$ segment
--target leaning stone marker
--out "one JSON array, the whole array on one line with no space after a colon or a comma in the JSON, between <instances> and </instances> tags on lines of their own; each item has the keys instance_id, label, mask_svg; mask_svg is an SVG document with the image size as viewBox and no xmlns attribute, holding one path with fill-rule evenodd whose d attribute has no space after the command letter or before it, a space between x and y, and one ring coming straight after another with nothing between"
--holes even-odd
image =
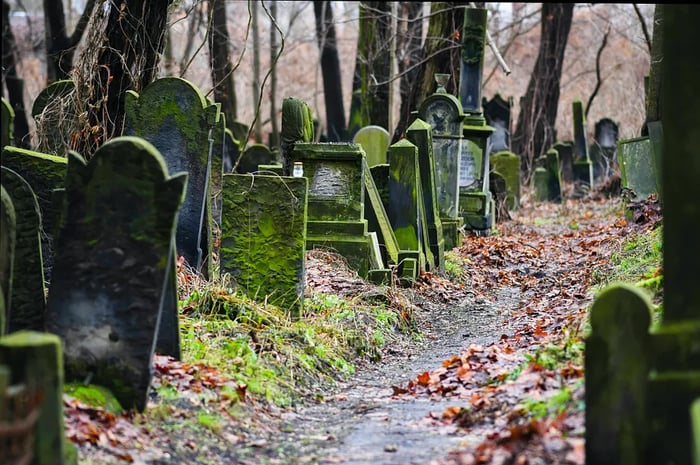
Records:
<instances>
[{"instance_id":1,"label":"leaning stone marker","mask_svg":"<svg viewBox=\"0 0 700 465\"><path fill-rule=\"evenodd\" d=\"M387 163L387 152L391 139L389 132L383 127L376 125L370 125L362 128L357 132L353 138L353 142L359 144L365 152L367 159L367 163L370 168L375 165Z\"/></svg>"},{"instance_id":2,"label":"leaning stone marker","mask_svg":"<svg viewBox=\"0 0 700 465\"><path fill-rule=\"evenodd\" d=\"M139 94L128 90L125 102L125 135L142 137L151 143L162 155L171 174L184 171L188 173L187 191L178 218L176 237L178 254L184 256L188 264L202 272L208 279L212 265L211 249L212 239L211 223L212 219L212 204L210 179L216 127L219 122L219 106L215 104L209 105L200 90L190 82L179 78L162 78L151 83Z\"/></svg>"},{"instance_id":3,"label":"leaning stone marker","mask_svg":"<svg viewBox=\"0 0 700 465\"><path fill-rule=\"evenodd\" d=\"M64 344L66 379L82 381L91 376L93 383L110 388L123 407L141 410L145 408L151 377L154 342L178 209L182 201L187 177L183 172L168 178L165 162L154 146L141 138L119 137L105 143L87 164L78 153L71 152L66 180L66 218L59 234L54 277L50 285L47 309L47 329L61 337Z\"/></svg>"},{"instance_id":4,"label":"leaning stone marker","mask_svg":"<svg viewBox=\"0 0 700 465\"><path fill-rule=\"evenodd\" d=\"M272 303L296 316L300 315L303 303L305 272L305 252L308 181L304 178L243 174L226 174L224 178L223 216L221 246L221 273L228 273L234 278L240 289L254 299Z\"/></svg>"},{"instance_id":5,"label":"leaning stone marker","mask_svg":"<svg viewBox=\"0 0 700 465\"><path fill-rule=\"evenodd\" d=\"M63 403L63 363L61 351L61 341L56 335L31 331L20 331L0 339L0 365L8 366L11 374L11 384L24 384L29 393L39 394L43 399L40 405L40 412L33 431L34 440L32 464L49 465L64 465L65 449Z\"/></svg>"},{"instance_id":6,"label":"leaning stone marker","mask_svg":"<svg viewBox=\"0 0 700 465\"><path fill-rule=\"evenodd\" d=\"M7 329L8 333L24 329L44 331L45 294L42 255L40 236L41 228L41 216L36 198L29 184L15 172L3 166L0 170L2 186L8 191L15 209L16 217L16 240L14 254L14 261L18 264L13 270L12 302L8 309L8 322Z\"/></svg>"}]
</instances>

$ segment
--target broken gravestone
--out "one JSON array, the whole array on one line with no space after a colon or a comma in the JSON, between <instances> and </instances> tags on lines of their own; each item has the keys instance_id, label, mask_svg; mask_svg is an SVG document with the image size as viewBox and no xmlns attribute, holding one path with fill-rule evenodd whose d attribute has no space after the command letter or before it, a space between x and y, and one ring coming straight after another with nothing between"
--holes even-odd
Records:
<instances>
[{"instance_id":1,"label":"broken gravestone","mask_svg":"<svg viewBox=\"0 0 700 465\"><path fill-rule=\"evenodd\" d=\"M45 295L42 255L40 236L41 230L41 216L36 198L29 184L15 172L5 167L1 167L0 172L2 186L6 189L13 203L16 221L15 225L16 237L14 253L14 262L18 265L13 268L13 281L11 293L11 304L7 305L7 332L10 333L24 329L40 331L44 331Z\"/></svg>"},{"instance_id":2,"label":"broken gravestone","mask_svg":"<svg viewBox=\"0 0 700 465\"><path fill-rule=\"evenodd\" d=\"M111 390L124 408L145 409L152 372L152 359L171 253L171 248L178 210L182 202L187 176L182 172L170 178L163 158L153 145L143 139L132 137L118 137L102 145L88 163L75 152L70 152L65 191L66 207L65 218L58 236L54 278L50 285L47 306L47 330L61 337L64 347L66 379L82 381L88 379Z\"/></svg>"}]
</instances>

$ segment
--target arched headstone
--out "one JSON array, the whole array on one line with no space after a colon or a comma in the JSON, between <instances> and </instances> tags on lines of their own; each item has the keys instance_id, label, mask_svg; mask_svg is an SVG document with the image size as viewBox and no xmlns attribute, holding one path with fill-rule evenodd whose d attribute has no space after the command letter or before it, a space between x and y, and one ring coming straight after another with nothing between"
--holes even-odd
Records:
<instances>
[{"instance_id":1,"label":"arched headstone","mask_svg":"<svg viewBox=\"0 0 700 465\"><path fill-rule=\"evenodd\" d=\"M391 137L388 131L383 127L376 125L370 125L362 128L353 136L353 141L361 146L365 152L367 163L370 168L376 165L387 163L387 151L391 141Z\"/></svg>"}]
</instances>

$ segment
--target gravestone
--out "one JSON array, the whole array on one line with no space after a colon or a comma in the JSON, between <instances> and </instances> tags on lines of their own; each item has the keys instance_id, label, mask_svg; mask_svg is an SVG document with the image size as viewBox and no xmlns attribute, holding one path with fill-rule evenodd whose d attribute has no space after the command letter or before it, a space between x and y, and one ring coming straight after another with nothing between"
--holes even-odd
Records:
<instances>
[{"instance_id":1,"label":"gravestone","mask_svg":"<svg viewBox=\"0 0 700 465\"><path fill-rule=\"evenodd\" d=\"M179 78L169 77L156 80L144 88L140 95L132 91L128 91L125 98L125 135L141 137L150 142L162 154L170 173L188 172L187 189L183 205L179 212L176 236L177 253L185 258L187 263L208 278L212 275L212 190L211 175L215 133L219 124L219 108L217 104L209 105L200 90L190 82Z\"/></svg>"},{"instance_id":2,"label":"gravestone","mask_svg":"<svg viewBox=\"0 0 700 465\"><path fill-rule=\"evenodd\" d=\"M553 144L552 148L558 152L561 176L562 181L569 183L574 182L574 159L573 157L574 145L573 141L560 141Z\"/></svg>"},{"instance_id":3,"label":"gravestone","mask_svg":"<svg viewBox=\"0 0 700 465\"><path fill-rule=\"evenodd\" d=\"M397 265L399 262L399 246L397 241L388 216L385 204L377 187L372 171L365 162L364 166L365 176L364 174L365 191L365 206L364 215L368 223L368 230L371 234L375 234L377 239L377 244L380 250L379 255L382 259L381 263L375 263L375 267L370 269L370 274L386 274L382 270L387 270L387 265ZM384 276L380 276L378 280L382 283L384 280ZM388 165L375 165L374 169L379 166L384 166L388 167ZM388 171L387 173L387 179L384 180L385 184L388 182ZM370 275L370 281L373 281L374 277Z\"/></svg>"},{"instance_id":4,"label":"gravestone","mask_svg":"<svg viewBox=\"0 0 700 465\"><path fill-rule=\"evenodd\" d=\"M354 135L353 142L359 144L365 152L368 166L370 167L380 164L387 164L387 151L391 141L391 137L388 131L383 127L376 125L370 125L362 128Z\"/></svg>"},{"instance_id":5,"label":"gravestone","mask_svg":"<svg viewBox=\"0 0 700 465\"><path fill-rule=\"evenodd\" d=\"M11 304L12 277L13 273L15 242L16 244L15 220L16 222L14 207L11 199L4 186L0 185L0 289L3 299L3 307L0 313L0 336L4 335L6 330L7 310Z\"/></svg>"},{"instance_id":6,"label":"gravestone","mask_svg":"<svg viewBox=\"0 0 700 465\"><path fill-rule=\"evenodd\" d=\"M31 187L36 197L40 208L42 223L41 243L44 272L44 279L50 283L52 275L53 257L55 252L54 240L60 218L60 204L54 204L55 190L63 188L67 162L66 158L13 147L5 146L2 153L2 165L14 171L24 179Z\"/></svg>"},{"instance_id":7,"label":"gravestone","mask_svg":"<svg viewBox=\"0 0 700 465\"><path fill-rule=\"evenodd\" d=\"M664 105L662 120L664 153L662 167L664 196L663 241L663 270L664 276L663 313L659 322L651 326L649 315L653 308L647 299L633 297L636 289L617 288L615 297L593 305L591 319L608 321L603 331L618 343L605 345L597 344L600 335L594 328L586 343L586 458L590 463L650 465L662 464L679 465L691 463L698 440L692 433L691 410L700 395L700 277L700 243L697 239L700 217L698 213L700 157L696 149L700 144L700 114L687 110L700 104L694 84L700 77L700 58L684 52L686 45L700 42L700 34L694 14L697 8L692 5L664 5L663 75L662 98ZM613 423L606 436L596 434L588 425L604 425ZM617 446L612 452L607 449L609 443ZM610 369L614 365L625 368L619 370ZM625 307L628 318L619 311ZM623 391L619 386L630 386Z\"/></svg>"},{"instance_id":8,"label":"gravestone","mask_svg":"<svg viewBox=\"0 0 700 465\"><path fill-rule=\"evenodd\" d=\"M645 199L651 194L656 192L656 183L655 166L649 137L636 138L618 141L618 147L617 151L620 165L620 171L623 188L630 189L629 201L640 201Z\"/></svg>"},{"instance_id":9,"label":"gravestone","mask_svg":"<svg viewBox=\"0 0 700 465\"><path fill-rule=\"evenodd\" d=\"M463 132L462 123L466 115L462 110L459 100L446 92L445 86L449 79L450 74L434 74L437 85L436 92L425 99L418 111L418 117L431 126L435 169L435 178L438 214L442 225L445 249L449 250L461 245L461 234L460 229L465 222L459 215L459 173L462 145L466 143L463 139Z\"/></svg>"},{"instance_id":10,"label":"gravestone","mask_svg":"<svg viewBox=\"0 0 700 465\"><path fill-rule=\"evenodd\" d=\"M236 172L237 174L256 173L259 169L259 165L267 165L276 164L278 161L274 153L264 144L257 143L251 145L245 149L237 167Z\"/></svg>"},{"instance_id":11,"label":"gravestone","mask_svg":"<svg viewBox=\"0 0 700 465\"><path fill-rule=\"evenodd\" d=\"M489 163L488 140L495 130L486 124L481 107L481 87L485 46L486 42L487 10L482 8L465 8L462 42L460 85L460 102L466 115L463 128L463 136L466 140L462 143L459 176L459 214L464 220L464 229L480 235L489 235L493 227L492 207L493 203L489 187Z\"/></svg>"},{"instance_id":12,"label":"gravestone","mask_svg":"<svg viewBox=\"0 0 700 465\"><path fill-rule=\"evenodd\" d=\"M583 104L580 99L576 99L572 102L574 127L573 166L574 181L582 182L592 188L594 186L593 165L591 162L588 150L588 145L586 139L586 122L583 108Z\"/></svg>"},{"instance_id":13,"label":"gravestone","mask_svg":"<svg viewBox=\"0 0 700 465\"><path fill-rule=\"evenodd\" d=\"M436 175L431 129L430 125L418 117L406 130L406 138L418 148L418 159L422 196L422 204L427 224L426 234L436 270L444 270L444 264L445 241L438 207ZM433 271L430 267L427 271Z\"/></svg>"},{"instance_id":14,"label":"gravestone","mask_svg":"<svg viewBox=\"0 0 700 465\"><path fill-rule=\"evenodd\" d=\"M18 264L13 268L13 282L11 294L11 305L7 305L7 332L10 333L25 329L40 331L44 331L45 296L42 255L40 235L41 229L41 217L39 207L35 196L29 184L15 172L5 167L0 168L1 183L8 193L14 206L16 222L15 227L16 238L14 252L14 263Z\"/></svg>"},{"instance_id":15,"label":"gravestone","mask_svg":"<svg viewBox=\"0 0 700 465\"><path fill-rule=\"evenodd\" d=\"M495 222L498 223L510 218L506 204L507 194L506 180L498 171L491 171L489 174L490 179L489 183L491 192L495 207L494 212L495 218Z\"/></svg>"},{"instance_id":16,"label":"gravestone","mask_svg":"<svg viewBox=\"0 0 700 465\"><path fill-rule=\"evenodd\" d=\"M234 278L238 288L255 300L268 302L290 312L294 317L302 314L305 279L305 253L308 180L303 178L245 174L226 174L224 178L224 209L221 244L221 273L227 273Z\"/></svg>"},{"instance_id":17,"label":"gravestone","mask_svg":"<svg viewBox=\"0 0 700 465\"><path fill-rule=\"evenodd\" d=\"M64 428L63 395L63 364L60 339L57 335L31 331L19 331L0 339L0 364L9 367L11 385L24 385L28 395L33 397L38 395L41 400L39 404L39 412L33 430L32 464L51 465L66 465L66 442Z\"/></svg>"},{"instance_id":18,"label":"gravestone","mask_svg":"<svg viewBox=\"0 0 700 465\"><path fill-rule=\"evenodd\" d=\"M548 201L557 202L562 202L563 199L562 194L561 183L560 166L558 156L558 151L551 149L545 153L545 164L548 174Z\"/></svg>"},{"instance_id":19,"label":"gravestone","mask_svg":"<svg viewBox=\"0 0 700 465\"><path fill-rule=\"evenodd\" d=\"M509 151L500 151L490 155L490 162L492 169L498 173L504 178L506 191L505 196L505 206L509 211L517 210L520 206L520 171L521 161L519 156Z\"/></svg>"},{"instance_id":20,"label":"gravestone","mask_svg":"<svg viewBox=\"0 0 700 465\"><path fill-rule=\"evenodd\" d=\"M157 331L155 350L158 354L171 356L177 360L181 360L181 353L179 327L179 316L177 278L177 253L174 241L173 240L170 247L169 258L166 267L166 278L164 291L161 297L160 310L160 318Z\"/></svg>"},{"instance_id":21,"label":"gravestone","mask_svg":"<svg viewBox=\"0 0 700 465\"><path fill-rule=\"evenodd\" d=\"M421 271L425 271L433 259L427 235L427 224L423 199L418 152L418 148L407 139L402 139L389 147L390 172L389 177L389 218L400 249L399 254L399 265L398 272L400 281L405 285L414 283Z\"/></svg>"},{"instance_id":22,"label":"gravestone","mask_svg":"<svg viewBox=\"0 0 700 465\"><path fill-rule=\"evenodd\" d=\"M212 141L211 150L210 187L212 224L212 235L219 231L221 226L222 191L223 160L226 149L226 138L225 134L226 126L226 119L224 113L220 111L221 105L217 102L216 105L219 110L218 117L213 126L211 137ZM218 254L216 246L217 241L213 240L211 244L213 253ZM214 102L208 99L209 105L214 104Z\"/></svg>"},{"instance_id":23,"label":"gravestone","mask_svg":"<svg viewBox=\"0 0 700 465\"><path fill-rule=\"evenodd\" d=\"M124 408L142 411L145 407L152 374L152 359L171 258L171 249L178 210L183 200L187 175L181 172L169 178L165 161L152 144L143 139L134 137L117 137L102 145L87 164L78 153L70 152L66 182L66 215L58 239L54 278L50 285L47 306L47 330L61 337L64 347L66 379L83 381L90 376L93 383L109 388Z\"/></svg>"},{"instance_id":24,"label":"gravestone","mask_svg":"<svg viewBox=\"0 0 700 465\"><path fill-rule=\"evenodd\" d=\"M0 131L0 149L5 146L14 144L13 128L14 122L14 111L10 103L3 97L1 98L0 117L1 124Z\"/></svg>"},{"instance_id":25,"label":"gravestone","mask_svg":"<svg viewBox=\"0 0 700 465\"><path fill-rule=\"evenodd\" d=\"M235 139L232 131L228 127L225 130L225 144L223 158L223 170L224 174L230 174L238 162L241 152L239 141Z\"/></svg>"},{"instance_id":26,"label":"gravestone","mask_svg":"<svg viewBox=\"0 0 700 465\"><path fill-rule=\"evenodd\" d=\"M543 167L536 167L533 173L532 181L534 193L535 200L539 202L549 201L549 179L550 175L547 169Z\"/></svg>"},{"instance_id":27,"label":"gravestone","mask_svg":"<svg viewBox=\"0 0 700 465\"><path fill-rule=\"evenodd\" d=\"M282 111L282 120L280 136L281 141L280 145L283 170L284 176L291 176L292 172L292 163L290 157L296 143L308 143L313 141L314 134L313 117L310 107L303 100L293 97L288 97L283 100Z\"/></svg>"},{"instance_id":28,"label":"gravestone","mask_svg":"<svg viewBox=\"0 0 700 465\"><path fill-rule=\"evenodd\" d=\"M603 118L595 124L594 135L594 144L590 151L594 172L595 179L602 179L608 177L616 171L617 165L617 160L616 151L619 131L618 124L610 118Z\"/></svg>"},{"instance_id":29,"label":"gravestone","mask_svg":"<svg viewBox=\"0 0 700 465\"><path fill-rule=\"evenodd\" d=\"M39 138L36 148L39 152L54 154L63 157L71 145L71 134L78 129L79 117L74 100L75 96L75 83L71 80L59 80L50 84L38 94L32 105L31 114L36 124Z\"/></svg>"},{"instance_id":30,"label":"gravestone","mask_svg":"<svg viewBox=\"0 0 700 465\"><path fill-rule=\"evenodd\" d=\"M511 116L511 108L513 104L513 98L511 97L506 101L500 94L496 94L490 101L483 99L483 110L486 123L495 129L489 140L489 152L492 153L510 150Z\"/></svg>"}]
</instances>

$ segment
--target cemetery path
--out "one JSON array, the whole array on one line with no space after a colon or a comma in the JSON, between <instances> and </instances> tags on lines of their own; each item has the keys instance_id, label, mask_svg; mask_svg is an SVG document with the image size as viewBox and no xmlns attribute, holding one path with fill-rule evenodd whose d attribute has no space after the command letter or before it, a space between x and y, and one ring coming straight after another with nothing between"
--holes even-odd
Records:
<instances>
[{"instance_id":1,"label":"cemetery path","mask_svg":"<svg viewBox=\"0 0 700 465\"><path fill-rule=\"evenodd\" d=\"M178 463L199 464L398 464L462 465L473 464L584 464L583 347L586 311L592 300L594 285L604 285L611 266L610 257L626 236L659 223L659 209L653 204L641 205L629 222L623 218L620 200L594 200L568 200L562 205L542 203L514 212L511 220L498 225L498 233L490 237L467 237L463 246L450 252L452 261L462 262L465 273L459 282L428 273L408 293L414 305L413 313L422 338L401 334L387 344L380 363L360 362L353 376L329 390L319 392L318 401L287 410L253 408L212 437L178 437L178 418L166 419L161 430L152 433L156 446L129 455L130 462L155 464ZM117 463L114 451L96 455L81 447L81 453L102 458L94 463Z\"/></svg>"}]
</instances>

